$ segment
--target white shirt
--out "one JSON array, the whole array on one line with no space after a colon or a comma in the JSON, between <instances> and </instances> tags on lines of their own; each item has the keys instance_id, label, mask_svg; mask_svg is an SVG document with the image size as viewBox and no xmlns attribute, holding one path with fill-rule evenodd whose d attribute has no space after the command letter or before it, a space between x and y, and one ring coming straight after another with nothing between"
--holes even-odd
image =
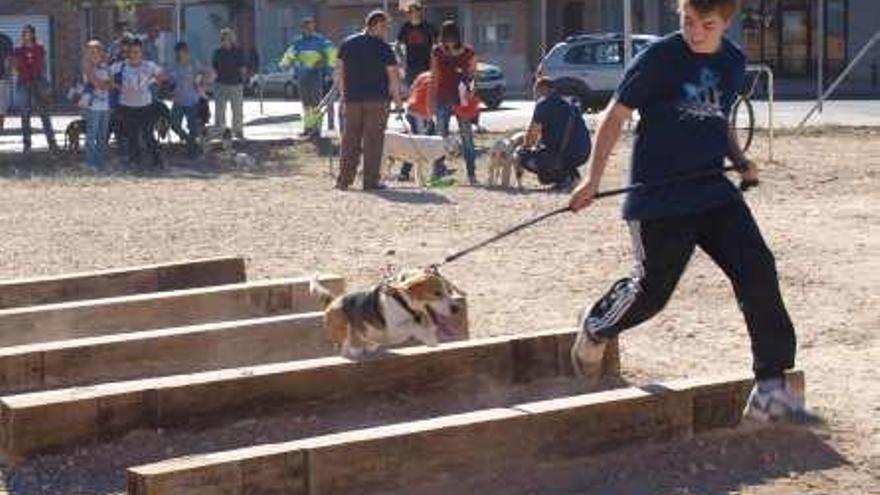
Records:
<instances>
[{"instance_id":1,"label":"white shirt","mask_svg":"<svg viewBox=\"0 0 880 495\"><path fill-rule=\"evenodd\" d=\"M155 63L148 61L142 61L140 65L136 67L132 66L127 62L121 62L114 65L114 75L121 72L120 105L128 107L140 108L148 106L152 104L153 98L150 85L156 82L156 77L162 73L162 69Z\"/></svg>"}]
</instances>

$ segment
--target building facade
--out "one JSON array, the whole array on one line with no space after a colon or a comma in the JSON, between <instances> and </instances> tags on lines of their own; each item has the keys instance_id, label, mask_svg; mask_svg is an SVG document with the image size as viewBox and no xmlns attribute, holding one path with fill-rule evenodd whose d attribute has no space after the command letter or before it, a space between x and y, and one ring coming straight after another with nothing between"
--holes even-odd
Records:
<instances>
[{"instance_id":1,"label":"building facade","mask_svg":"<svg viewBox=\"0 0 880 495\"><path fill-rule=\"evenodd\" d=\"M195 58L207 63L218 42L220 29L231 26L238 32L241 45L259 55L262 70L269 69L299 32L303 16L317 16L319 29L336 42L361 29L365 13L388 4L393 14L393 32L406 20L396 0L148 0L128 13L105 6L74 8L69 0L0 0L0 34L18 45L22 25L33 24L49 55L49 75L59 95L78 77L83 43L94 36L108 42L114 38L117 23L125 21L138 33L155 32L161 62L171 61L173 43L180 37L188 42ZM481 60L497 64L504 70L511 92L525 94L537 64L545 51L571 34L623 30L623 0L424 0L428 20L436 25L449 18L458 19L467 42L473 44ZM731 35L742 45L752 63L770 64L776 73L783 93L812 97L818 54L816 41L819 23L818 0L742 0L742 10L735 20ZM824 0L823 48L827 85L880 28L880 0ZM678 29L677 0L632 0L633 32L662 34ZM880 43L870 51L841 88L841 93L880 97Z\"/></svg>"}]
</instances>

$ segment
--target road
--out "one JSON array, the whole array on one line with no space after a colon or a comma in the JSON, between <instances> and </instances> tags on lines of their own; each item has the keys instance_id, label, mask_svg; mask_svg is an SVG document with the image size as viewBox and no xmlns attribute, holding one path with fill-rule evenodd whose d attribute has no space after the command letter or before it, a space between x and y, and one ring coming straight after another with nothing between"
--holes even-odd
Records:
<instances>
[{"instance_id":1,"label":"road","mask_svg":"<svg viewBox=\"0 0 880 495\"><path fill-rule=\"evenodd\" d=\"M296 135L301 130L300 103L280 100L266 100L261 107L259 100L250 100L245 103L245 134L248 139L259 140L272 140L288 138ZM824 113L815 115L807 125L880 126L880 100L854 101L833 100L826 103ZM507 132L524 127L531 117L533 102L525 100L512 100L504 103L500 109L493 111L486 111L481 118L481 125L493 132ZM774 123L777 128L794 128L813 105L813 101L785 101L774 104ZM0 135L0 153L13 153L21 150L20 120L13 116L6 119L6 129ZM60 144L64 143L63 131L76 117L71 116L53 117L53 124ZM756 119L758 127L767 127L767 103L755 102ZM38 134L34 135L34 149L47 147L36 118L32 120ZM595 129L596 115L591 114L587 117L591 129ZM389 125L399 129L400 124L393 115Z\"/></svg>"}]
</instances>

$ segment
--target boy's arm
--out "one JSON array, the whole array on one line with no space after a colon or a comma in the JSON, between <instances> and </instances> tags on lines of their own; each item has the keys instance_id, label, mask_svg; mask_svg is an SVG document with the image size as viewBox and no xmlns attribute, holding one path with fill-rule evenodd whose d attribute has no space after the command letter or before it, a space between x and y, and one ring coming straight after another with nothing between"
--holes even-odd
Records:
<instances>
[{"instance_id":1,"label":"boy's arm","mask_svg":"<svg viewBox=\"0 0 880 495\"><path fill-rule=\"evenodd\" d=\"M622 104L612 100L598 127L595 145L589 162L588 173L572 194L569 205L575 212L587 207L591 204L598 189L610 156L621 135L623 125L630 117L633 110Z\"/></svg>"}]
</instances>

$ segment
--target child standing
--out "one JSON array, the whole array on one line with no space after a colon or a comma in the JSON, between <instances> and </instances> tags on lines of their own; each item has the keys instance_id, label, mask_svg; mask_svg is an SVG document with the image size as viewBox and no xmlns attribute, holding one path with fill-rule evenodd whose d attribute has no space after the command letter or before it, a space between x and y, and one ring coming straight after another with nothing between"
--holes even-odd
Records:
<instances>
[{"instance_id":1,"label":"child standing","mask_svg":"<svg viewBox=\"0 0 880 495\"><path fill-rule=\"evenodd\" d=\"M160 67L154 63L143 59L142 41L135 38L129 42L126 60L113 67L114 77L119 88L119 107L128 150L129 165L137 169L141 168L141 156L144 145L151 155L154 169L159 169L163 166L158 144L151 125L154 120L153 95L150 86L164 78Z\"/></svg>"},{"instance_id":2,"label":"child standing","mask_svg":"<svg viewBox=\"0 0 880 495\"><path fill-rule=\"evenodd\" d=\"M188 47L185 42L180 42L175 45L175 63L167 71L168 78L174 84L173 97L173 107L171 113L171 129L186 143L187 153L190 158L195 158L201 154L199 143L202 127L205 123L200 117L200 83L210 76L210 71L191 59ZM186 117L187 131L183 130L182 123Z\"/></svg>"},{"instance_id":3,"label":"child standing","mask_svg":"<svg viewBox=\"0 0 880 495\"><path fill-rule=\"evenodd\" d=\"M106 63L106 55L104 45L99 40L92 40L86 44L87 60L84 68L83 81L86 87L85 101L86 123L86 167L90 170L97 173L104 171L104 153L109 132L110 112L109 92L112 82L109 69Z\"/></svg>"}]
</instances>

